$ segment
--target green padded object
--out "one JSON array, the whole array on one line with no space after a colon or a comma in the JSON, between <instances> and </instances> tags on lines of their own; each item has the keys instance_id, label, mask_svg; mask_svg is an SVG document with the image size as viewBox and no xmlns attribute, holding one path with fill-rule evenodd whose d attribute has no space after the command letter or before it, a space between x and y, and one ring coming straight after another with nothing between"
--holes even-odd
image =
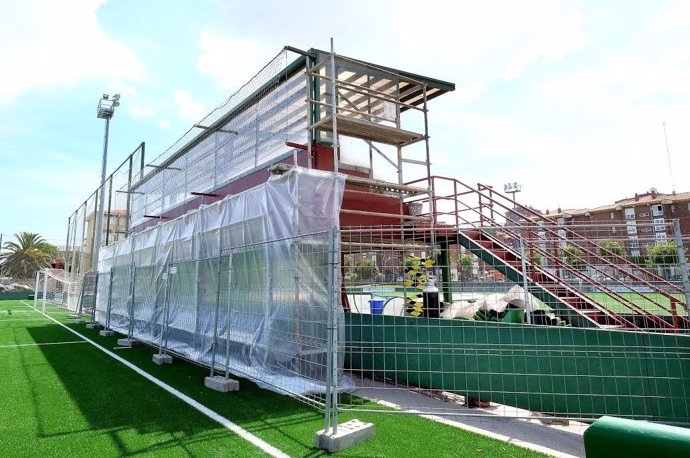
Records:
<instances>
[{"instance_id":1,"label":"green padded object","mask_svg":"<svg viewBox=\"0 0 690 458\"><path fill-rule=\"evenodd\" d=\"M629 458L656 457L673 458L690 457L690 430L683 428L656 423L605 416L603 416L592 424L584 433L585 450L587 458L610 458L618 456Z\"/></svg>"}]
</instances>

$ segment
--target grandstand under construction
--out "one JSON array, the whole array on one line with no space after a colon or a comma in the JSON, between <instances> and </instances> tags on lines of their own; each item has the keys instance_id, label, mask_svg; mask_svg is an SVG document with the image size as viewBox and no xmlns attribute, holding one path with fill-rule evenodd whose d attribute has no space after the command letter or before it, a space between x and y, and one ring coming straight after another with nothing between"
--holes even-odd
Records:
<instances>
[{"instance_id":1,"label":"grandstand under construction","mask_svg":"<svg viewBox=\"0 0 690 458\"><path fill-rule=\"evenodd\" d=\"M678 267L686 281L677 283L600 243L617 237L608 225L575 227L554 220L482 184L474 185L432 172L430 133L432 100L456 89L452 83L315 49L303 51L287 46L246 84L159 156L147 160L143 143L107 178L105 206L98 208L97 190L68 220L66 272L82 285L71 306L87 307L105 327L160 348L160 352L194 360L227 377L233 374L325 408L330 424L337 424L338 410L385 410L371 401L390 391L424 389L510 406L512 416L547 415L587 421L606 414L685 424L690 416L689 396L688 285L683 244L679 243ZM97 246L95 219L102 211L106 222L101 246ZM431 414L459 413L451 408ZM90 261L99 249L98 266Z\"/></svg>"}]
</instances>

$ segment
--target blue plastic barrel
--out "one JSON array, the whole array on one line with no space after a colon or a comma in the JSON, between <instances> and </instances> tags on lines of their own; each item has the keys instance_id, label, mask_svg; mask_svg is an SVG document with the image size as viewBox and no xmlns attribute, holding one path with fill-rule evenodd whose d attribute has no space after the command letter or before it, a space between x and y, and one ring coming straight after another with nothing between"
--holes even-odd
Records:
<instances>
[{"instance_id":1,"label":"blue plastic barrel","mask_svg":"<svg viewBox=\"0 0 690 458\"><path fill-rule=\"evenodd\" d=\"M385 301L382 299L371 299L370 301L369 299L371 315L372 314L376 315L380 315L383 313L384 305Z\"/></svg>"}]
</instances>

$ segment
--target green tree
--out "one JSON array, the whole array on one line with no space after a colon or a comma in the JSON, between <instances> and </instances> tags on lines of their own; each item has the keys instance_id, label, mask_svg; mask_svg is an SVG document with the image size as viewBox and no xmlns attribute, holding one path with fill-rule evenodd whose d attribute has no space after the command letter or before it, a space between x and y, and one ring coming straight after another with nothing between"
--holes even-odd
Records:
<instances>
[{"instance_id":1,"label":"green tree","mask_svg":"<svg viewBox=\"0 0 690 458\"><path fill-rule=\"evenodd\" d=\"M3 270L6 274L16 278L26 278L33 277L37 271L49 266L53 258L50 253L44 251L47 243L39 234L24 232L14 235L17 240L16 242L11 241L4 244L6 252L2 254L3 264Z\"/></svg>"},{"instance_id":2,"label":"green tree","mask_svg":"<svg viewBox=\"0 0 690 458\"><path fill-rule=\"evenodd\" d=\"M615 262L615 256L613 255L621 257L625 256L625 249L624 245L621 241L617 240L602 240L598 243L599 247L599 251L600 255L606 259L611 262Z\"/></svg>"},{"instance_id":3,"label":"green tree","mask_svg":"<svg viewBox=\"0 0 690 458\"><path fill-rule=\"evenodd\" d=\"M414 257L406 257L404 261L404 266L407 267L411 267L416 266L418 262L417 261Z\"/></svg>"},{"instance_id":4,"label":"green tree","mask_svg":"<svg viewBox=\"0 0 690 458\"><path fill-rule=\"evenodd\" d=\"M358 279L365 280L373 280L377 278L379 273L379 270L374 260L367 258L363 258L359 263L354 269L354 271L357 275Z\"/></svg>"},{"instance_id":5,"label":"green tree","mask_svg":"<svg viewBox=\"0 0 690 458\"><path fill-rule=\"evenodd\" d=\"M583 251L579 247L572 245L567 245L562 248L562 253L564 257L564 262L569 265L577 269L581 269L584 264L582 259Z\"/></svg>"},{"instance_id":6,"label":"green tree","mask_svg":"<svg viewBox=\"0 0 690 458\"><path fill-rule=\"evenodd\" d=\"M473 269L474 264L472 255L466 254L461 254L458 258L458 271L460 278L460 280L465 281L471 277Z\"/></svg>"},{"instance_id":7,"label":"green tree","mask_svg":"<svg viewBox=\"0 0 690 458\"><path fill-rule=\"evenodd\" d=\"M540 266L543 265L543 256L539 252L534 250L530 250L529 255L529 259L532 264Z\"/></svg>"},{"instance_id":8,"label":"green tree","mask_svg":"<svg viewBox=\"0 0 690 458\"><path fill-rule=\"evenodd\" d=\"M676 246L674 242L670 241L665 241L652 246L647 249L647 261L650 266L670 266L678 264L678 259Z\"/></svg>"},{"instance_id":9,"label":"green tree","mask_svg":"<svg viewBox=\"0 0 690 458\"><path fill-rule=\"evenodd\" d=\"M45 242L40 244L39 249L44 252L50 255L52 260L54 260L58 255L58 247L52 244Z\"/></svg>"}]
</instances>

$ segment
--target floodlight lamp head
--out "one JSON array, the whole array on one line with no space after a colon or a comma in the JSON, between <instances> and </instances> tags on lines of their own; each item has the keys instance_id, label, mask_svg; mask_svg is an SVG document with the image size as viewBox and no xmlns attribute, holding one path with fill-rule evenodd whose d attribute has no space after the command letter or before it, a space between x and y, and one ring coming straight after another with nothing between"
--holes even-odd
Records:
<instances>
[{"instance_id":1,"label":"floodlight lamp head","mask_svg":"<svg viewBox=\"0 0 690 458\"><path fill-rule=\"evenodd\" d=\"M104 100L108 100L109 99L109 95L105 93L102 95L102 99Z\"/></svg>"},{"instance_id":2,"label":"floodlight lamp head","mask_svg":"<svg viewBox=\"0 0 690 458\"><path fill-rule=\"evenodd\" d=\"M119 95L121 94L115 94L112 99L114 102L118 102L121 96Z\"/></svg>"}]
</instances>

